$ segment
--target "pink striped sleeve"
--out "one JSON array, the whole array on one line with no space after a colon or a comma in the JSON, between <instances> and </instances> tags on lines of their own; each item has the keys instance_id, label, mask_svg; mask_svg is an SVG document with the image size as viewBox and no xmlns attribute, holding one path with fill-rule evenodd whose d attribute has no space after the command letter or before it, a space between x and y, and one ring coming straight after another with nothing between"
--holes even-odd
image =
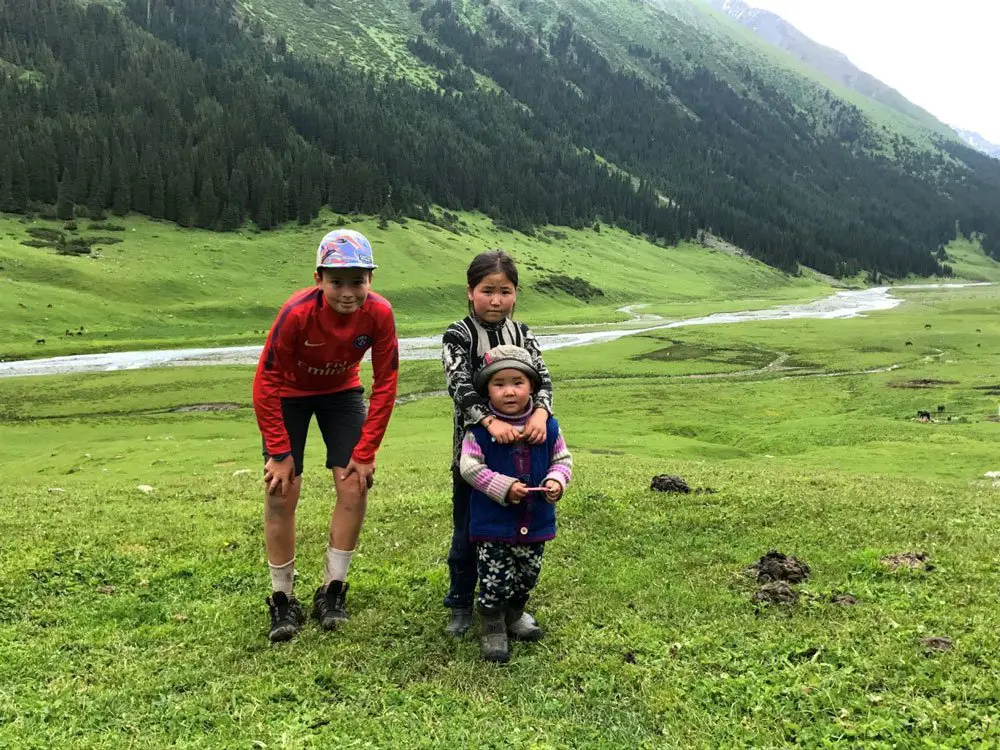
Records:
<instances>
[{"instance_id":1,"label":"pink striped sleeve","mask_svg":"<svg viewBox=\"0 0 1000 750\"><path fill-rule=\"evenodd\" d=\"M507 505L506 498L511 486L515 483L515 479L491 470L486 465L484 455L475 437L471 431L467 431L463 440L459 466L460 472L464 480L475 489L485 494L492 499L502 505Z\"/></svg>"},{"instance_id":2,"label":"pink striped sleeve","mask_svg":"<svg viewBox=\"0 0 1000 750\"><path fill-rule=\"evenodd\" d=\"M552 479L556 481L565 489L572 477L572 457L565 442L563 435L560 432L553 446L552 455L550 461L550 466L546 479Z\"/></svg>"}]
</instances>

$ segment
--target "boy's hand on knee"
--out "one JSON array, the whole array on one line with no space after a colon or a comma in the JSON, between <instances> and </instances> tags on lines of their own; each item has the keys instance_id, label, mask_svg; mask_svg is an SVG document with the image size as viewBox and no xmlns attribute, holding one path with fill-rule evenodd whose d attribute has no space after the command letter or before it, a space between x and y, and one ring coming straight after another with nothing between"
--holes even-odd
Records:
<instances>
[{"instance_id":1,"label":"boy's hand on knee","mask_svg":"<svg viewBox=\"0 0 1000 750\"><path fill-rule=\"evenodd\" d=\"M295 467L294 458L290 455L279 461L269 457L265 465L264 481L268 494L272 495L279 490L282 498L286 497L295 479Z\"/></svg>"},{"instance_id":2,"label":"boy's hand on knee","mask_svg":"<svg viewBox=\"0 0 1000 750\"><path fill-rule=\"evenodd\" d=\"M375 462L367 463L359 463L351 459L340 477L340 481L344 481L357 474L359 484L359 488L362 493L367 489L371 488L374 482Z\"/></svg>"},{"instance_id":3,"label":"boy's hand on knee","mask_svg":"<svg viewBox=\"0 0 1000 750\"><path fill-rule=\"evenodd\" d=\"M511 504L518 504L526 498L528 494L528 487L523 483L519 481L512 484L507 494L507 501Z\"/></svg>"}]
</instances>

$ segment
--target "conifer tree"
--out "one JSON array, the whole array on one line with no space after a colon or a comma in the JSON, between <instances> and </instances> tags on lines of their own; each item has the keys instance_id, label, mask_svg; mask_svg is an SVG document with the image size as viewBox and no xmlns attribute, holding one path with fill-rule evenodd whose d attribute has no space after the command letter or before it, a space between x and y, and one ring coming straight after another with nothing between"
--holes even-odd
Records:
<instances>
[{"instance_id":1,"label":"conifer tree","mask_svg":"<svg viewBox=\"0 0 1000 750\"><path fill-rule=\"evenodd\" d=\"M197 225L203 228L214 228L218 217L218 200L216 196L212 179L208 178L202 186L199 196L199 201Z\"/></svg>"},{"instance_id":2,"label":"conifer tree","mask_svg":"<svg viewBox=\"0 0 1000 750\"><path fill-rule=\"evenodd\" d=\"M58 218L64 220L71 220L75 218L75 202L73 192L73 180L68 169L63 172L63 177L59 184L56 212Z\"/></svg>"}]
</instances>

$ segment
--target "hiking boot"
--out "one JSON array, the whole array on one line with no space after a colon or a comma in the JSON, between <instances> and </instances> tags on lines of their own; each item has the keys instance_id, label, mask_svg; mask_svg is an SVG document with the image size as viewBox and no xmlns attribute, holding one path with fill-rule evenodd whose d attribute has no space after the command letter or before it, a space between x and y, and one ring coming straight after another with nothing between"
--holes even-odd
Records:
<instances>
[{"instance_id":1,"label":"hiking boot","mask_svg":"<svg viewBox=\"0 0 1000 750\"><path fill-rule=\"evenodd\" d=\"M281 642L290 640L300 630L305 618L299 601L293 597L289 598L284 592L275 592L266 600L269 609L271 624L268 638L272 642Z\"/></svg>"},{"instance_id":2,"label":"hiking boot","mask_svg":"<svg viewBox=\"0 0 1000 750\"><path fill-rule=\"evenodd\" d=\"M446 629L447 634L456 637L462 637L471 627L473 620L473 606L455 607L451 609L450 621Z\"/></svg>"},{"instance_id":3,"label":"hiking boot","mask_svg":"<svg viewBox=\"0 0 1000 750\"><path fill-rule=\"evenodd\" d=\"M484 660L495 663L508 663L509 657L507 631L504 618L504 612L501 610L483 611L481 613L482 628L481 645L481 653Z\"/></svg>"},{"instance_id":4,"label":"hiking boot","mask_svg":"<svg viewBox=\"0 0 1000 750\"><path fill-rule=\"evenodd\" d=\"M522 609L511 609L506 614L505 621L507 632L510 637L520 641L533 642L541 640L544 635L544 631L539 627L534 617Z\"/></svg>"},{"instance_id":5,"label":"hiking boot","mask_svg":"<svg viewBox=\"0 0 1000 750\"><path fill-rule=\"evenodd\" d=\"M333 630L348 620L349 616L345 608L345 600L349 585L340 581L332 581L324 591L323 587L318 588L314 596L314 604L313 615L319 622L322 628L326 630Z\"/></svg>"}]
</instances>

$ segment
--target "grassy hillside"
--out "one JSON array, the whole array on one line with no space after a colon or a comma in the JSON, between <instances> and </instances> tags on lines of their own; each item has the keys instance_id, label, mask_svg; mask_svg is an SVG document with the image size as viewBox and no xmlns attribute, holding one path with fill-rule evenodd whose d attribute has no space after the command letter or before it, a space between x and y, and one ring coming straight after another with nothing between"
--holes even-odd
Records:
<instances>
[{"instance_id":1,"label":"grassy hillside","mask_svg":"<svg viewBox=\"0 0 1000 750\"><path fill-rule=\"evenodd\" d=\"M597 44L610 61L643 77L649 73L628 51L629 45L639 45L665 56L682 69L702 65L718 73L752 97L756 94L743 73L748 69L787 94L798 106L814 112L821 127L828 105L822 94L829 89L839 98L860 108L883 133L887 150L894 134L902 134L929 149L934 138L957 139L952 130L932 117L912 117L887 104L873 100L828 77L769 44L701 0L641 0L625 3L609 0L523 1L499 0L487 3L524 27L549 33L557 24L561 13L573 19L576 30ZM434 2L398 0L368 0L350 3L350 12L333 0L238 0L246 16L259 20L270 33L285 35L292 48L305 53L331 57L374 72L403 77L421 85L436 85L438 72L407 49L406 40L426 33L419 23L420 12ZM463 8L463 15L474 22L485 6L472 1L455 4Z\"/></svg>"},{"instance_id":2,"label":"grassy hillside","mask_svg":"<svg viewBox=\"0 0 1000 750\"><path fill-rule=\"evenodd\" d=\"M31 226L62 230L62 223L0 218L0 313L7 322L0 337L0 357L42 356L113 349L260 343L282 301L295 289L310 285L315 248L321 236L343 220L327 214L307 227L293 226L270 233L215 233L136 218L121 221L124 232L91 231L84 220L71 236L114 236L123 242L97 248L91 256L62 256L49 249L23 246ZM401 336L439 332L465 310L465 269L475 253L501 246L519 261L523 289L517 313L535 325L627 320L619 306L654 302L658 313L672 317L687 317L714 311L766 307L780 302L821 297L830 288L809 276L792 277L754 260L689 244L660 247L616 229L540 230L533 237L497 230L483 217L465 213L454 231L414 220L379 230L377 219L352 220L349 225L362 231L373 241L379 266L374 287L393 302ZM542 292L534 285L555 275L583 278L604 293L587 303L564 292Z\"/></svg>"},{"instance_id":3,"label":"grassy hillside","mask_svg":"<svg viewBox=\"0 0 1000 750\"><path fill-rule=\"evenodd\" d=\"M979 281L1000 282L1000 263L985 254L979 240L960 237L947 245L945 249L950 259L946 262L953 267L957 276L968 280Z\"/></svg>"},{"instance_id":4,"label":"grassy hillside","mask_svg":"<svg viewBox=\"0 0 1000 750\"><path fill-rule=\"evenodd\" d=\"M996 287L908 293L907 305L863 319L794 321L677 331L549 354L560 420L575 458L575 471L531 606L548 632L541 644L515 644L512 663L502 670L480 663L474 637L457 643L442 635L449 525L450 402L433 396L398 407L384 443L365 530L351 570L348 626L323 635L311 622L291 644L267 646L258 435L249 404L249 368L181 369L0 381L0 463L8 488L0 499L6 538L0 549L1 642L0 745L22 747L137 747L305 747L350 744L378 747L822 747L984 746L1000 740L992 706L1000 686L1000 636L995 626L997 490L982 474L998 468L997 373ZM320 576L330 495L317 440L307 449L305 487L299 514L298 593L308 597ZM795 605L758 604L744 568L770 548L798 556L812 567ZM404 363L401 388L410 393L441 389L439 364ZM672 472L716 493L666 496L648 492L651 475ZM929 554L929 567L892 569L881 558L903 552ZM240 408L217 413L173 412L176 407L221 400ZM933 411L934 423L915 422L917 410ZM792 370L764 369L780 355Z\"/></svg>"}]
</instances>

